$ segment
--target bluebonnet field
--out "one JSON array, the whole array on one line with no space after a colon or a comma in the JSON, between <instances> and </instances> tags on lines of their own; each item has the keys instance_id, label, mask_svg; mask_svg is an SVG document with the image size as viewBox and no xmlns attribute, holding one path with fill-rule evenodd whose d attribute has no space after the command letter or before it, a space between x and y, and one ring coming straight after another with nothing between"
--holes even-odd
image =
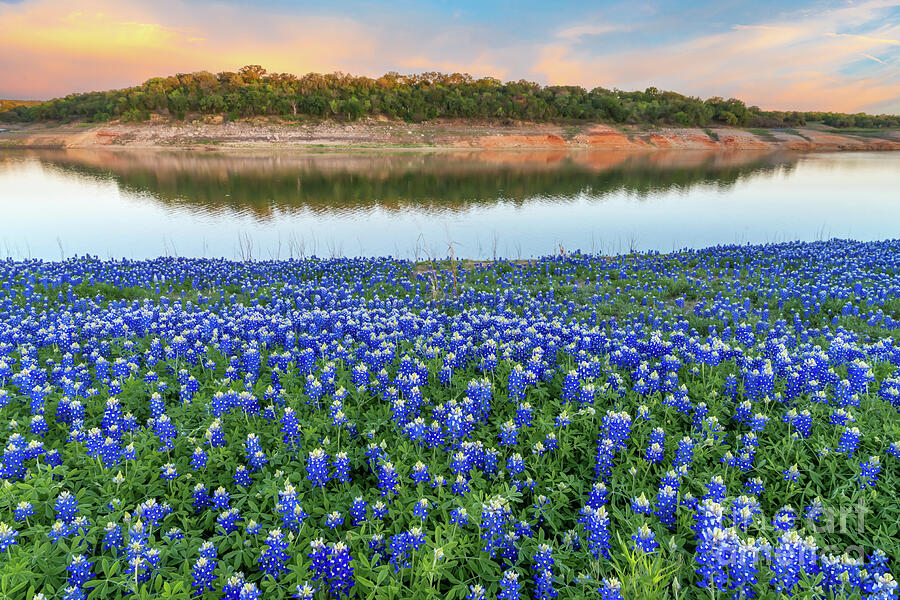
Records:
<instances>
[{"instance_id":1,"label":"bluebonnet field","mask_svg":"<svg viewBox=\"0 0 900 600\"><path fill-rule=\"evenodd\" d=\"M415 264L386 258L249 262L167 258L136 262L81 258L58 262L0 262L0 413L6 427L0 473L0 597L9 598L432 598L770 598L785 594L808 598L897 598L891 568L899 557L897 483L900 476L900 242L828 241L610 257L573 254L525 262Z\"/></svg>"}]
</instances>

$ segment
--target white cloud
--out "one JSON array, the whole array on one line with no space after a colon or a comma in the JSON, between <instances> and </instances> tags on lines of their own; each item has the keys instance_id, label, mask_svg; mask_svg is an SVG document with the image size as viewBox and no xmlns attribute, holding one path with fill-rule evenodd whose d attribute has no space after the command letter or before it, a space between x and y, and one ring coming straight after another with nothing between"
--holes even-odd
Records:
<instances>
[{"instance_id":1,"label":"white cloud","mask_svg":"<svg viewBox=\"0 0 900 600\"><path fill-rule=\"evenodd\" d=\"M589 24L587 25L576 25L563 29L556 34L558 38L576 40L586 36L599 36L630 31L630 27L624 25L610 24Z\"/></svg>"}]
</instances>

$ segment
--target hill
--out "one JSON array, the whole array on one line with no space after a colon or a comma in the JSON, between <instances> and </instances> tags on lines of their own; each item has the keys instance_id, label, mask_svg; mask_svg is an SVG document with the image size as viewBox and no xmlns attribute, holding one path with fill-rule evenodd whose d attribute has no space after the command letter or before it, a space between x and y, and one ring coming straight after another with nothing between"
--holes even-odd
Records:
<instances>
[{"instance_id":1,"label":"hill","mask_svg":"<svg viewBox=\"0 0 900 600\"><path fill-rule=\"evenodd\" d=\"M259 116L287 116L300 121L342 120L354 121L366 116L418 122L440 119L477 119L501 122L572 123L594 122L623 125L701 127L712 125L773 128L802 126L813 121L840 128L900 128L900 116L804 111L766 111L737 99L711 98L705 100L651 87L643 91L625 91L598 87L590 90L577 86L546 86L524 80L504 82L489 77L476 79L466 74L425 73L410 75L391 73L375 78L351 76L344 73L295 75L284 73L269 73L259 65L249 65L236 72L211 73L202 72L152 78L141 85L123 89L75 94L32 105L22 104L0 113L0 119L9 122L54 121L145 121L158 114L181 121L191 114L222 115L227 121Z\"/></svg>"}]
</instances>

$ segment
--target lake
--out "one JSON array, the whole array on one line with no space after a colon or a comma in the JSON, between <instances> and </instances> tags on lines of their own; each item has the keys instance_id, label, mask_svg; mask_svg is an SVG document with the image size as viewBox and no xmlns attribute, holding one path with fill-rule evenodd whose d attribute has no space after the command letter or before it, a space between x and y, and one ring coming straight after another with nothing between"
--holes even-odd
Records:
<instances>
[{"instance_id":1,"label":"lake","mask_svg":"<svg viewBox=\"0 0 900 600\"><path fill-rule=\"evenodd\" d=\"M524 258L572 250L612 254L634 250L669 250L723 244L844 237L865 240L900 237L900 153L764 154L751 153L661 152L634 154L582 151L373 152L308 154L250 152L83 150L36 151L0 150L0 255L52 259L87 254L116 258L143 258L164 255L265 259L319 255L389 255L405 258L444 257L451 247L458 258Z\"/></svg>"}]
</instances>

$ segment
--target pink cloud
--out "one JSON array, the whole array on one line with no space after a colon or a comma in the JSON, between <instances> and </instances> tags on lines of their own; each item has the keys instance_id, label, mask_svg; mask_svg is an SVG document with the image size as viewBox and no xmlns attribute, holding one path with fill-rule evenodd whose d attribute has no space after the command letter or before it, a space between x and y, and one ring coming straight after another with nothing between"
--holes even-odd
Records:
<instances>
[{"instance_id":1,"label":"pink cloud","mask_svg":"<svg viewBox=\"0 0 900 600\"><path fill-rule=\"evenodd\" d=\"M900 26L886 26L876 17L885 2L871 2L816 15L749 26L738 25L728 31L706 35L671 45L633 50L594 53L560 39L543 46L532 68L551 83L579 82L588 87L596 86L641 89L652 86L694 95L736 97L765 108L855 111L864 110L900 110L900 78L897 71L883 61L874 59L874 53L893 45L900 36ZM852 75L847 67L860 60L861 55L883 65L875 74ZM840 35L828 33L852 23L875 23L871 35Z\"/></svg>"}]
</instances>

